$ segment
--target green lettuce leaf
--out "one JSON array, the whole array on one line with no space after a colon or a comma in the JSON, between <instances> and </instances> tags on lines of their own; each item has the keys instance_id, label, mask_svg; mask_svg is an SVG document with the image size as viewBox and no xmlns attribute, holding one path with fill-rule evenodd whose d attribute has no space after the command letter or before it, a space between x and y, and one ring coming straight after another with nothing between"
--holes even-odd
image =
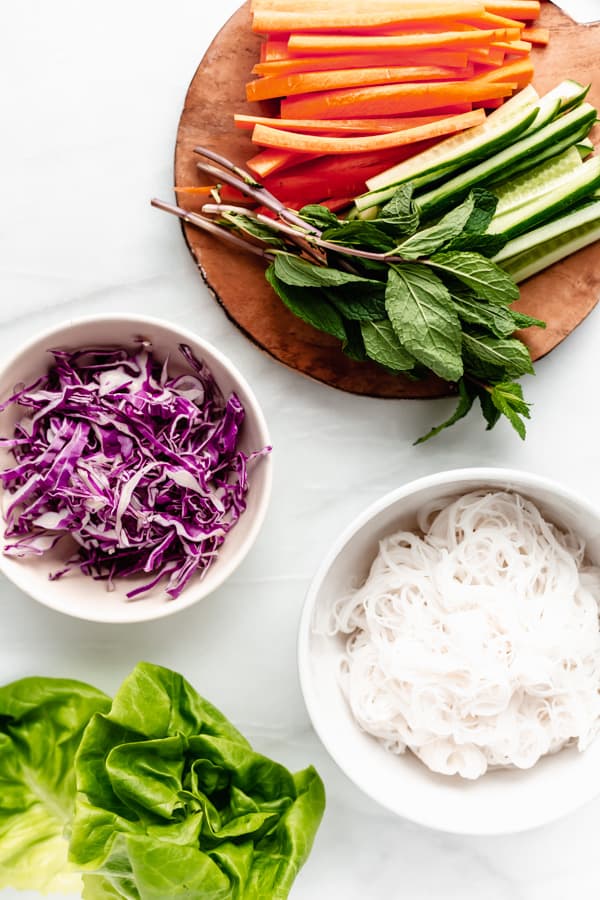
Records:
<instances>
[{"instance_id":1,"label":"green lettuce leaf","mask_svg":"<svg viewBox=\"0 0 600 900\"><path fill-rule=\"evenodd\" d=\"M75 797L74 759L83 731L94 713L108 710L111 701L104 694L84 683L69 680L31 677L0 687L0 889L7 887L45 892L76 893L81 889L81 878L67 861L68 843L65 833L72 819Z\"/></svg>"},{"instance_id":2,"label":"green lettuce leaf","mask_svg":"<svg viewBox=\"0 0 600 900\"><path fill-rule=\"evenodd\" d=\"M281 765L253 751L245 739L218 710L202 699L178 673L146 663L140 663L119 689L109 713L95 714L86 731L76 758L77 793L70 848L70 861L85 872L85 900L165 900L263 900L284 900L309 852L324 809L324 788L312 767L294 775Z\"/></svg>"}]
</instances>

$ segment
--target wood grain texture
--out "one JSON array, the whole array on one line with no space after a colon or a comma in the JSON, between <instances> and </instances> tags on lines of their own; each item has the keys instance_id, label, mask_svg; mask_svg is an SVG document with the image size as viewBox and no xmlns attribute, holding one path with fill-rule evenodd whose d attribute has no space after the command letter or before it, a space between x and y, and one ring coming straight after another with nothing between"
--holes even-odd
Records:
<instances>
[{"instance_id":1,"label":"wood grain texture","mask_svg":"<svg viewBox=\"0 0 600 900\"><path fill-rule=\"evenodd\" d=\"M260 260L231 249L187 224L182 228L188 245L210 290L233 322L260 348L287 366L324 383L349 392L379 397L414 398L439 397L453 392L454 388L434 377L419 383L385 373L375 364L353 362L342 353L339 342L301 322L286 309L264 280L264 266ZM216 36L196 72L188 90L177 133L175 160L175 187L203 183L196 167L198 159L193 146L203 145L220 152L241 165L254 153L248 132L233 127L233 112L274 114L269 104L247 104L244 86L259 55L260 38L250 31L249 3L239 9ZM521 334L536 360L553 350L589 313L600 298L600 243L584 249L524 283L516 308L547 321L547 329L532 328ZM600 25L585 26L575 24L548 1L543 3L539 23L552 29L550 46L533 52L536 73L533 85L542 93L567 76L587 84L597 72L597 61L600 50ZM591 102L600 107L600 77L588 94ZM203 201L183 194L185 208L198 209Z\"/></svg>"}]
</instances>

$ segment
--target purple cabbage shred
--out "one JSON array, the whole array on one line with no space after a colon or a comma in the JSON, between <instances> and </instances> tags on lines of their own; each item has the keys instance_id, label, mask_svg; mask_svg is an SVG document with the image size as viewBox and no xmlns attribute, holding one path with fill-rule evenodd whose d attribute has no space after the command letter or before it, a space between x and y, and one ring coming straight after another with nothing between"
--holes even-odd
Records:
<instances>
[{"instance_id":1,"label":"purple cabbage shred","mask_svg":"<svg viewBox=\"0 0 600 900\"><path fill-rule=\"evenodd\" d=\"M15 402L26 411L9 438L0 438L0 446L12 450L16 465L0 473L0 479L9 496L4 512L7 526L5 553L15 556L42 555L69 534L80 548L51 579L59 578L77 568L112 587L115 579L135 575L149 575L147 582L127 593L130 600L148 591L165 579L167 595L177 599L194 573L205 573L246 506L249 462L271 450L267 447L248 455L237 449L238 437L246 413L234 392L226 401L209 370L184 344L179 346L189 371L172 377L144 343L136 353L120 348L92 348L69 352L53 350L54 364L47 374L28 387L21 388L0 407L0 412Z\"/></svg>"}]
</instances>

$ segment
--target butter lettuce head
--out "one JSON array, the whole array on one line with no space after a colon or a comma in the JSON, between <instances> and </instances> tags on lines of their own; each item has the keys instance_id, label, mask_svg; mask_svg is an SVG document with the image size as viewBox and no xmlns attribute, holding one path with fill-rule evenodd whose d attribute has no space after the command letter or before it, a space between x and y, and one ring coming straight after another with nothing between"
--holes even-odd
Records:
<instances>
[{"instance_id":1,"label":"butter lettuce head","mask_svg":"<svg viewBox=\"0 0 600 900\"><path fill-rule=\"evenodd\" d=\"M81 742L76 759L77 792L71 833L70 862L85 873L85 900L263 900L284 900L308 855L324 809L324 789L320 779L312 767L294 775L277 763L253 751L248 742L217 709L200 697L180 675L164 668L141 662L121 686L109 711L95 713Z\"/></svg>"},{"instance_id":2,"label":"butter lettuce head","mask_svg":"<svg viewBox=\"0 0 600 900\"><path fill-rule=\"evenodd\" d=\"M0 688L0 889L8 887L60 893L73 893L81 889L81 878L67 862L68 844L67 832L72 818L75 799L74 759L83 731L94 714L111 708L109 698L89 685L77 681L46 678L26 678Z\"/></svg>"}]
</instances>

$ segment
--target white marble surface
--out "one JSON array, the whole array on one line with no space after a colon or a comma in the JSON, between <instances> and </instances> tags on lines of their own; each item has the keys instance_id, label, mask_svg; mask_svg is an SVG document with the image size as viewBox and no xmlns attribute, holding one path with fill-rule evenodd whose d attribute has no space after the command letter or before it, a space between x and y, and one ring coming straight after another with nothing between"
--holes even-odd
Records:
<instances>
[{"instance_id":1,"label":"white marble surface","mask_svg":"<svg viewBox=\"0 0 600 900\"><path fill-rule=\"evenodd\" d=\"M237 363L255 387L272 429L276 466L273 503L256 547L230 582L200 605L169 619L134 627L99 626L65 618L39 606L5 581L0 582L0 680L36 673L84 678L110 691L140 658L176 667L245 731L260 749L295 767L315 762L328 788L328 809L313 852L292 893L293 900L568 900L596 900L600 886L600 799L563 822L521 836L479 839L447 836L392 818L359 793L335 768L312 733L298 687L295 658L296 628L306 586L324 551L347 521L376 497L411 478L445 468L475 464L520 467L558 478L599 504L597 387L600 310L538 367L525 389L536 407L525 445L502 424L487 434L476 416L431 444L414 448L411 440L448 411L448 402L386 402L340 394L285 370L244 340L210 297L186 249L176 221L149 208L150 195L171 196L173 141L186 87L212 35L236 5L236 0L144 0L109 0L94 6L75 0L3 0L0 61L3 100L0 181L0 353L5 354L40 328L80 315L111 310L152 313L187 325L215 343Z\"/></svg>"}]
</instances>

